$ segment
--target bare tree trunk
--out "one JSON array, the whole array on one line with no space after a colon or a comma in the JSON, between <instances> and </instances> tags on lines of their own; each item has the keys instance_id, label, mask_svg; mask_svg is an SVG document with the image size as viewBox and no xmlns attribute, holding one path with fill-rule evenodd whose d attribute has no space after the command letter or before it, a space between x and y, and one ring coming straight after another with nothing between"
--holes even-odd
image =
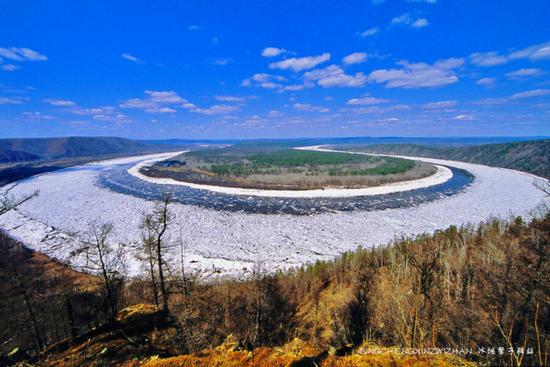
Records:
<instances>
[{"instance_id":1,"label":"bare tree trunk","mask_svg":"<svg viewBox=\"0 0 550 367\"><path fill-rule=\"evenodd\" d=\"M17 281L17 286L22 297L30 320L33 328L34 332L35 341L39 350L42 350L44 346L44 342L43 342L37 320L34 313L31 305L30 300L19 273L14 263L12 263L13 272Z\"/></svg>"}]
</instances>

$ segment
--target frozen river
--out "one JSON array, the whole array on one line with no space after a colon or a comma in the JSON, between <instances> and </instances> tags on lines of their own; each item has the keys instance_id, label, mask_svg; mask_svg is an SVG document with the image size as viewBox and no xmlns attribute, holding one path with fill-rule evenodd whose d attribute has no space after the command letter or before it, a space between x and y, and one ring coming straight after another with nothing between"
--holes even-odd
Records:
<instances>
[{"instance_id":1,"label":"frozen river","mask_svg":"<svg viewBox=\"0 0 550 367\"><path fill-rule=\"evenodd\" d=\"M9 189L12 195L21 195L38 189L40 194L17 209L0 217L0 227L32 248L63 261L71 260L71 242L88 235L92 223L112 223L114 227L111 241L125 245L129 274L141 272L135 249L141 238L140 225L144 215L151 212L163 191L173 192L176 202L171 205L173 221L166 240L183 245L186 266L206 274L247 274L258 264L270 270L295 266L320 259L330 259L347 250L385 244L398 237L436 231L453 224L477 223L494 217L507 218L513 215L531 216L536 214L545 200L543 193L533 185L536 177L522 172L465 163L423 158L418 159L451 168L453 177L444 183L416 190L366 197L344 198L264 198L223 194L174 185L163 185L147 182L128 174L128 168L156 156L139 156L94 163L40 175L17 183ZM175 246L171 257L174 262L180 260L180 246Z\"/></svg>"}]
</instances>

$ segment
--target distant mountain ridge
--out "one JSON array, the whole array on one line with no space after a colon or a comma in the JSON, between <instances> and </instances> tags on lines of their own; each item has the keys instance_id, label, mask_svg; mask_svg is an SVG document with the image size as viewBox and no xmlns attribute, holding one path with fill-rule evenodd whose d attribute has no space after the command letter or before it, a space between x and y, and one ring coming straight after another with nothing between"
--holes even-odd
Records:
<instances>
[{"instance_id":1,"label":"distant mountain ridge","mask_svg":"<svg viewBox=\"0 0 550 367\"><path fill-rule=\"evenodd\" d=\"M413 144L386 144L365 146L360 149L371 153L404 155L454 160L525 171L546 178L550 178L550 138L545 140L525 141L508 143L479 145L458 147L447 147L429 146Z\"/></svg>"},{"instance_id":2,"label":"distant mountain ridge","mask_svg":"<svg viewBox=\"0 0 550 367\"><path fill-rule=\"evenodd\" d=\"M45 159L58 159L91 156L146 152L158 150L158 145L123 138L113 137L64 137L62 138L46 138L0 139L0 163L7 163L29 161L33 161Z\"/></svg>"}]
</instances>

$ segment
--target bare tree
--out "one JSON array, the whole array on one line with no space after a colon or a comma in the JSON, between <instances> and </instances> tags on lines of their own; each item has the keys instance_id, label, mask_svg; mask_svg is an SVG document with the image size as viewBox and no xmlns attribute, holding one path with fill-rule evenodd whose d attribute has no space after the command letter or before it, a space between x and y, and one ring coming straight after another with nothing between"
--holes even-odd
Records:
<instances>
[{"instance_id":1,"label":"bare tree","mask_svg":"<svg viewBox=\"0 0 550 367\"><path fill-rule=\"evenodd\" d=\"M149 281L151 288L153 298L153 302L158 310L159 306L157 272L156 266L155 245L155 241L153 229L146 217L142 226L142 240L141 249L144 253L139 255L139 259L143 261L149 275Z\"/></svg>"},{"instance_id":2,"label":"bare tree","mask_svg":"<svg viewBox=\"0 0 550 367\"><path fill-rule=\"evenodd\" d=\"M99 275L102 279L103 286L102 288L104 304L104 309L107 320L112 321L118 311L120 304L120 295L124 279L124 265L123 245L114 246L108 241L113 229L112 224L107 224L95 225L91 225L91 239L82 241L73 253L76 256L82 258L83 262L81 266L83 270Z\"/></svg>"},{"instance_id":3,"label":"bare tree","mask_svg":"<svg viewBox=\"0 0 550 367\"><path fill-rule=\"evenodd\" d=\"M165 252L168 250L169 246L164 239L171 217L168 208L172 199L170 194L164 194L161 202L154 210L152 214L146 215L143 221L143 227L147 235L145 243L144 249L149 252L146 256L150 261L154 260L157 269L158 279L158 285L160 289L160 293L162 300L162 311L167 314L169 313L168 296L167 284L165 276L165 268L167 265L164 258ZM152 278L155 271L151 271ZM153 285L157 282L152 280ZM156 293L155 288L153 293Z\"/></svg>"},{"instance_id":4,"label":"bare tree","mask_svg":"<svg viewBox=\"0 0 550 367\"><path fill-rule=\"evenodd\" d=\"M38 196L38 191L15 198L9 194L10 189L8 189L1 194L0 199L0 216L16 208L24 203L29 200L37 196Z\"/></svg>"}]
</instances>

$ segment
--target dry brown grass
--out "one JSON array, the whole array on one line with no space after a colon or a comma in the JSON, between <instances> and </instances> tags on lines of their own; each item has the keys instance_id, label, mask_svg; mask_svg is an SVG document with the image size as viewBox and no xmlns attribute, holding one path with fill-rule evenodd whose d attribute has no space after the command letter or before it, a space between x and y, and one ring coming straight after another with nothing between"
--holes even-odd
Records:
<instances>
[{"instance_id":1,"label":"dry brown grass","mask_svg":"<svg viewBox=\"0 0 550 367\"><path fill-rule=\"evenodd\" d=\"M279 348L257 348L252 351L228 349L222 346L215 349L211 349L192 355L185 355L168 358L153 357L142 366L147 367L210 367L216 366L231 367L350 367L394 366L402 367L409 366L437 366L441 367L456 366L475 366L475 364L453 355L409 355L397 353L390 348L378 348L383 352L379 354L361 354L357 353L345 356L330 355L328 351L322 351L298 339Z\"/></svg>"}]
</instances>

